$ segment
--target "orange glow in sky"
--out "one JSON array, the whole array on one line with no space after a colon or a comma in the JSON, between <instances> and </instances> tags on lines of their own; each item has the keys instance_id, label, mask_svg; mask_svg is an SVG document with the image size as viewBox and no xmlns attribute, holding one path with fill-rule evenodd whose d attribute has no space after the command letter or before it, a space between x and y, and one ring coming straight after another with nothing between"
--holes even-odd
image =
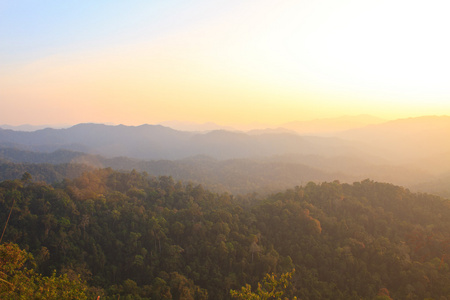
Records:
<instances>
[{"instance_id":1,"label":"orange glow in sky","mask_svg":"<svg viewBox=\"0 0 450 300\"><path fill-rule=\"evenodd\" d=\"M188 4L181 1L125 1L69 1L56 5L44 2L6 0L0 6L0 124L73 124L83 122L109 122L134 125L174 120L217 123L226 125L256 122L275 125L293 121L361 114L370 114L385 118L393 118L450 113L450 42L447 36L450 20L447 15L450 5L445 1L261 1L192 1Z\"/></svg>"}]
</instances>

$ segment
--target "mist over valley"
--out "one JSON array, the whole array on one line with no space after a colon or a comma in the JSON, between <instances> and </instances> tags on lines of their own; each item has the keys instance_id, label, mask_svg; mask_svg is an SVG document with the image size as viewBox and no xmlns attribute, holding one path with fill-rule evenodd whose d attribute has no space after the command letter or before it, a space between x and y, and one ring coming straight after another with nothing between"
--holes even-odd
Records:
<instances>
[{"instance_id":1,"label":"mist over valley","mask_svg":"<svg viewBox=\"0 0 450 300\"><path fill-rule=\"evenodd\" d=\"M447 196L447 184L442 184L441 190L431 183L442 181L450 171L450 143L441 137L450 130L450 116L436 116L404 119L373 124L323 135L324 127L316 128L318 135L303 135L292 130L272 129L241 131L214 130L208 131L181 131L159 125L126 126L122 125L81 124L64 129L44 129L28 132L4 129L0 130L0 158L10 163L55 164L77 163L96 168L110 167L114 169L128 171L133 170L144 171L153 176L169 175L178 180L189 180L210 187L214 190L235 193L263 192L278 191L292 186L305 184L310 181L317 182L337 180L350 183L368 178L379 181L397 184L422 192L431 192ZM332 126L328 125L327 133L331 131ZM427 189L431 184L433 189Z\"/></svg>"}]
</instances>

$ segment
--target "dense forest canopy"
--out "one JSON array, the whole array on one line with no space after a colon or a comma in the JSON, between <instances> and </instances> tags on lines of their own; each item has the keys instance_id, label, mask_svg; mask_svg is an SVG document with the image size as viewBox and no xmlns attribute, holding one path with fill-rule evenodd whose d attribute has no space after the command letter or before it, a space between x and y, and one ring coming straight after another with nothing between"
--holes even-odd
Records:
<instances>
[{"instance_id":1,"label":"dense forest canopy","mask_svg":"<svg viewBox=\"0 0 450 300\"><path fill-rule=\"evenodd\" d=\"M448 200L427 194L413 193L399 186L367 180L350 184L342 184L338 182L310 183L265 197L256 194L238 195L212 193L199 185L174 181L170 176L154 177L138 172L118 172L111 169L97 169L52 185L34 180L28 175L19 180L6 180L0 183L0 221L5 222L12 206L11 216L2 243L12 242L33 255L36 265L35 271L43 276L79 274L96 293L106 299L155 299L231 299L230 290L238 290L247 283L254 288L268 274L286 274L296 269L286 297L303 299L371 299L386 294L395 299L416 299L450 297L450 276L448 264L450 257L450 205ZM4 291L6 283L0 283Z\"/></svg>"}]
</instances>

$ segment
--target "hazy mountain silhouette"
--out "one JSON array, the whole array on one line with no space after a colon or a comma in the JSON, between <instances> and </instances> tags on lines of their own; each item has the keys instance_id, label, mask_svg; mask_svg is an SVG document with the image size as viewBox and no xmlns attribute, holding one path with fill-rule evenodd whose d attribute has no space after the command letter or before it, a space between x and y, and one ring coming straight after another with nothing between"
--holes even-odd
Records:
<instances>
[{"instance_id":1,"label":"hazy mountain silhouette","mask_svg":"<svg viewBox=\"0 0 450 300\"><path fill-rule=\"evenodd\" d=\"M367 126L363 128L349 130L336 135L341 138L361 142L365 144L365 149L374 155L382 157L393 163L413 165L435 173L439 173L450 169L450 141L448 137L450 134L450 116L424 116L424 117L400 119L380 124Z\"/></svg>"},{"instance_id":2,"label":"hazy mountain silhouette","mask_svg":"<svg viewBox=\"0 0 450 300\"><path fill-rule=\"evenodd\" d=\"M300 134L325 135L332 135L338 132L351 129L363 127L374 124L378 124L386 122L386 120L381 118L376 117L369 115L358 115L354 116L345 116L334 118L328 118L318 119L307 121L297 121L285 123L280 126L280 127L295 131Z\"/></svg>"},{"instance_id":3,"label":"hazy mountain silhouette","mask_svg":"<svg viewBox=\"0 0 450 300\"><path fill-rule=\"evenodd\" d=\"M4 125L0 125L0 128L4 129L8 129L16 131L34 131L43 129L48 128L57 128L61 129L62 128L67 128L71 126L69 125L34 125L26 124L15 126L10 125L6 124L2 124Z\"/></svg>"},{"instance_id":4,"label":"hazy mountain silhouette","mask_svg":"<svg viewBox=\"0 0 450 300\"><path fill-rule=\"evenodd\" d=\"M199 123L184 121L179 121L173 120L175 121L167 121L159 123L159 125L160 125L171 128L176 130L183 131L204 132L206 131L221 130L236 131L236 129L230 126L225 126L219 125L213 122Z\"/></svg>"},{"instance_id":5,"label":"hazy mountain silhouette","mask_svg":"<svg viewBox=\"0 0 450 300\"><path fill-rule=\"evenodd\" d=\"M159 125L126 126L122 125L113 126L98 124L80 124L67 129L45 129L32 132L20 132L9 130L0 130L0 145L4 146L36 151L44 151L48 152L63 149L86 152L92 154L99 154L107 157L122 156L143 159L177 159L202 154L221 159L267 156L287 153L310 154L317 153L329 155L339 153L353 153L358 151L352 144L342 140L334 138L302 137L298 135L289 133L264 133L258 135L219 130L203 133L183 132Z\"/></svg>"},{"instance_id":6,"label":"hazy mountain silhouette","mask_svg":"<svg viewBox=\"0 0 450 300\"><path fill-rule=\"evenodd\" d=\"M10 130L0 130L0 145L13 146L24 149L50 152L55 150L62 149L81 151L93 154L99 154L107 156L119 156L123 155L132 157L145 158L171 158L173 152L178 153L177 149L182 148L182 143L192 135L190 133L177 131L169 128L158 125L125 126L123 125L114 126L99 124L81 124L65 129L45 129L32 132L18 132Z\"/></svg>"},{"instance_id":7,"label":"hazy mountain silhouette","mask_svg":"<svg viewBox=\"0 0 450 300\"><path fill-rule=\"evenodd\" d=\"M171 175L178 179L206 182L212 186L227 190L233 183L239 191L250 191L249 187L274 186L282 188L304 181L327 180L355 181L367 178L413 187L433 187L428 190L438 191L438 187L447 178L450 171L450 143L447 138L450 132L450 116L430 116L417 118L401 119L336 133L336 137L301 136L290 131L268 129L248 133L222 130L206 132L183 132L159 125L126 126L122 125L81 124L65 129L45 129L32 132L25 132L0 129L0 157L10 162L43 163L59 164L68 162L100 167L109 167L125 170L136 169L154 175Z\"/></svg>"}]
</instances>

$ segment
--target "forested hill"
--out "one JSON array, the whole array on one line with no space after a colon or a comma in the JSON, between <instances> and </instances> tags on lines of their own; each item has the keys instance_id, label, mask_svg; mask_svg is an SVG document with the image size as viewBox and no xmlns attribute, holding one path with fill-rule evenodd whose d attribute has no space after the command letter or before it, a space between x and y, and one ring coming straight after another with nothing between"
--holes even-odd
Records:
<instances>
[{"instance_id":1,"label":"forested hill","mask_svg":"<svg viewBox=\"0 0 450 300\"><path fill-rule=\"evenodd\" d=\"M450 116L426 116L417 118L401 119L337 133L332 136L303 136L280 129L245 132L218 130L207 132L185 132L158 125L125 126L121 125L115 126L99 124L80 124L64 129L45 129L29 132L0 129L0 158L13 163L45 163L54 164L79 163L130 171L134 169L154 175L170 175L177 179L188 180L205 184L216 191L228 191L234 193L245 193L263 189L272 191L286 188L299 183L338 180L342 182L352 182L370 178L378 181L389 182L416 190L437 193L446 197L450 194L447 177L450 172L450 144L445 137L450 131ZM60 179L65 177L63 168L50 177ZM263 170L275 170L270 175ZM35 178L43 176L36 171ZM199 157L208 157L208 159L196 159Z\"/></svg>"},{"instance_id":2,"label":"forested hill","mask_svg":"<svg viewBox=\"0 0 450 300\"><path fill-rule=\"evenodd\" d=\"M124 173L104 169L86 173L81 177L52 186L32 181L26 173L21 180L8 180L0 183L0 220L6 220L14 199L15 203L3 242L14 242L34 255L39 272L49 275L53 271L81 274L103 299L141 299L230 299L230 289L237 289L249 282L253 287L268 273L284 273L296 270L287 296L296 296L300 299L369 299L388 294L394 299L442 299L450 297L450 273L448 264L450 257L450 206L448 200L425 194L414 194L401 187L367 180L349 185L336 182L317 184L311 183L260 199L253 195L239 196L212 193L200 186L176 182L170 177L153 177L137 172Z\"/></svg>"},{"instance_id":3,"label":"forested hill","mask_svg":"<svg viewBox=\"0 0 450 300\"><path fill-rule=\"evenodd\" d=\"M356 177L349 175L325 172L299 163L292 163L238 159L221 161L206 157L199 157L176 161L161 160L157 161L139 161L126 158L106 159L94 156L82 157L79 163L50 164L46 163L14 163L0 160L0 180L13 179L20 179L24 172L28 172L38 181L44 181L51 184L61 181L66 178L73 179L79 176L86 171L94 170L92 163L129 171L133 169L146 172L154 176L172 176L176 180L184 179L184 180L202 185L216 192L226 192L235 194L256 192L260 194L266 194L285 189L300 182L332 180L338 176L343 180L356 180Z\"/></svg>"},{"instance_id":4,"label":"forested hill","mask_svg":"<svg viewBox=\"0 0 450 300\"><path fill-rule=\"evenodd\" d=\"M280 155L268 157L252 158L240 158L220 160L204 155L200 155L178 160L157 160L147 161L124 157L106 158L102 156L67 150L58 150L50 153L21 150L16 148L0 147L0 180L13 179L20 179L24 172L29 172L35 179L53 183L67 178L72 179L81 175L83 171L109 167L117 170L130 171L134 169L155 176L171 176L176 180L190 181L202 184L209 189L216 192L226 192L237 194L256 192L263 194L280 191L293 186L311 181L315 182L332 181L337 179L343 182L351 182L363 180L369 178L379 181L389 182L411 188L420 184L419 191L430 192L443 196L448 196L448 186L445 175L441 178L420 170L396 165L383 164L383 160L374 163L375 158L345 156L339 155L332 156L310 155ZM429 185L436 180L437 184Z\"/></svg>"}]
</instances>

